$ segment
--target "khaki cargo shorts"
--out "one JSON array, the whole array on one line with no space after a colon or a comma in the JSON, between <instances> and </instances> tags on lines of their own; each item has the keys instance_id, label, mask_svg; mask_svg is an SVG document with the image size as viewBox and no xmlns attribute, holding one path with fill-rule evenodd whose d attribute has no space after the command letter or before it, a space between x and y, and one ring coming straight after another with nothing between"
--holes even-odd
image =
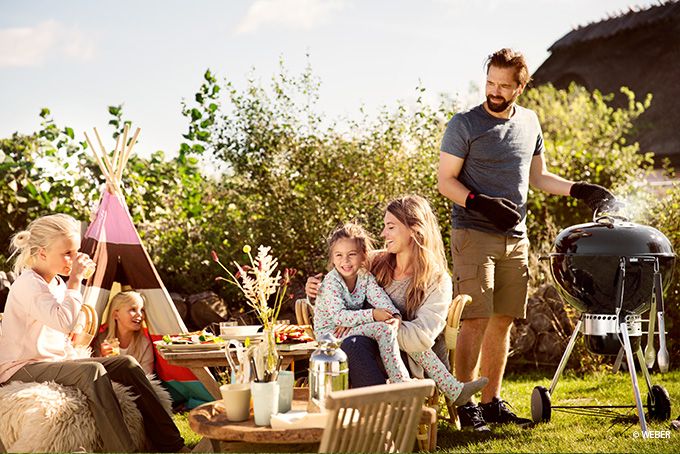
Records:
<instances>
[{"instance_id":1,"label":"khaki cargo shorts","mask_svg":"<svg viewBox=\"0 0 680 454\"><path fill-rule=\"evenodd\" d=\"M529 242L528 238L513 238L498 234L483 232L471 229L453 229L451 240L453 267L454 296L460 294L469 294L472 298L472 302L465 306L461 319L487 318L493 315L503 315L525 319L529 276L528 258Z\"/></svg>"}]
</instances>

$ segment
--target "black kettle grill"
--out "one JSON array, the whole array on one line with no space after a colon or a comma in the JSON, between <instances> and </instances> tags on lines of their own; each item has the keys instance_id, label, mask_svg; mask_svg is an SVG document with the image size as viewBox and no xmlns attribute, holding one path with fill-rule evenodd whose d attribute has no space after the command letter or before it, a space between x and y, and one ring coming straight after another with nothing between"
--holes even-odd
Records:
<instances>
[{"instance_id":1,"label":"black kettle grill","mask_svg":"<svg viewBox=\"0 0 680 454\"><path fill-rule=\"evenodd\" d=\"M652 385L647 367L652 368L657 357L654 348L654 325L657 318L659 325L659 367L662 372L668 371L668 353L666 348L663 293L670 283L674 267L675 255L670 241L657 229L627 221L625 217L614 213L621 208L620 204L605 213L595 212L593 222L569 227L558 233L553 252L541 259L549 259L551 273L560 294L565 301L582 313L556 371L549 390L541 386L535 388L532 395L532 417L535 422L550 421L551 409L584 409L584 414L610 415L613 408L631 408L619 406L568 407L550 405L552 396L579 334L583 334L586 346L594 354L617 355L615 371L625 356L631 378L640 425L646 432L646 423L636 375L633 354L637 356L642 368L648 390L648 408L651 419L667 420L671 415L670 399L665 389L659 385ZM647 344L644 355L641 347L643 314L649 311Z\"/></svg>"}]
</instances>

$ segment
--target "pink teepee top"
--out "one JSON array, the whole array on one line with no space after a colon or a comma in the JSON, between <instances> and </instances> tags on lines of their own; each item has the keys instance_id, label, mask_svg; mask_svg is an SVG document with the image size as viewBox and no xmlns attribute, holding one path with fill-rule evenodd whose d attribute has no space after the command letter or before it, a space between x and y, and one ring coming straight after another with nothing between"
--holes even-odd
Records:
<instances>
[{"instance_id":1,"label":"pink teepee top","mask_svg":"<svg viewBox=\"0 0 680 454\"><path fill-rule=\"evenodd\" d=\"M100 242L119 244L128 244L132 245L141 244L140 238L136 231L127 206L121 194L112 195L109 191L105 190L96 213L96 218L89 226L85 234L85 238L92 238Z\"/></svg>"}]
</instances>

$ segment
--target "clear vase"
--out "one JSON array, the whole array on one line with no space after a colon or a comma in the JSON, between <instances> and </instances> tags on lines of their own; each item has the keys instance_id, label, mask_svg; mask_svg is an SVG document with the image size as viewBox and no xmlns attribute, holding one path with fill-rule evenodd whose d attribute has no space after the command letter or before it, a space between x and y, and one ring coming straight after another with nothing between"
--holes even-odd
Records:
<instances>
[{"instance_id":1,"label":"clear vase","mask_svg":"<svg viewBox=\"0 0 680 454\"><path fill-rule=\"evenodd\" d=\"M264 361L265 371L264 381L276 381L276 372L278 368L278 363L279 357L276 345L275 334L272 327L266 327L263 331L263 339L261 347L261 352Z\"/></svg>"}]
</instances>

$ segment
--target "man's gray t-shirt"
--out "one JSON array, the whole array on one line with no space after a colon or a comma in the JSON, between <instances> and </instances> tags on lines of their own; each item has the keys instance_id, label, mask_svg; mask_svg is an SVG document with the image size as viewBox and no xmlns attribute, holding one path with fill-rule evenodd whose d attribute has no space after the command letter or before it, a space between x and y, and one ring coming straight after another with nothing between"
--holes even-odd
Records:
<instances>
[{"instance_id":1,"label":"man's gray t-shirt","mask_svg":"<svg viewBox=\"0 0 680 454\"><path fill-rule=\"evenodd\" d=\"M518 205L521 218L519 224L507 231L501 231L487 218L480 213L454 204L452 215L452 228L466 228L518 237L526 236L526 207L531 161L533 157L544 152L543 137L538 119L534 111L515 105L514 114L508 119L495 118L480 105L467 111L456 114L448 123L440 150L466 160L457 179L471 191L493 197L504 197Z\"/></svg>"}]
</instances>

